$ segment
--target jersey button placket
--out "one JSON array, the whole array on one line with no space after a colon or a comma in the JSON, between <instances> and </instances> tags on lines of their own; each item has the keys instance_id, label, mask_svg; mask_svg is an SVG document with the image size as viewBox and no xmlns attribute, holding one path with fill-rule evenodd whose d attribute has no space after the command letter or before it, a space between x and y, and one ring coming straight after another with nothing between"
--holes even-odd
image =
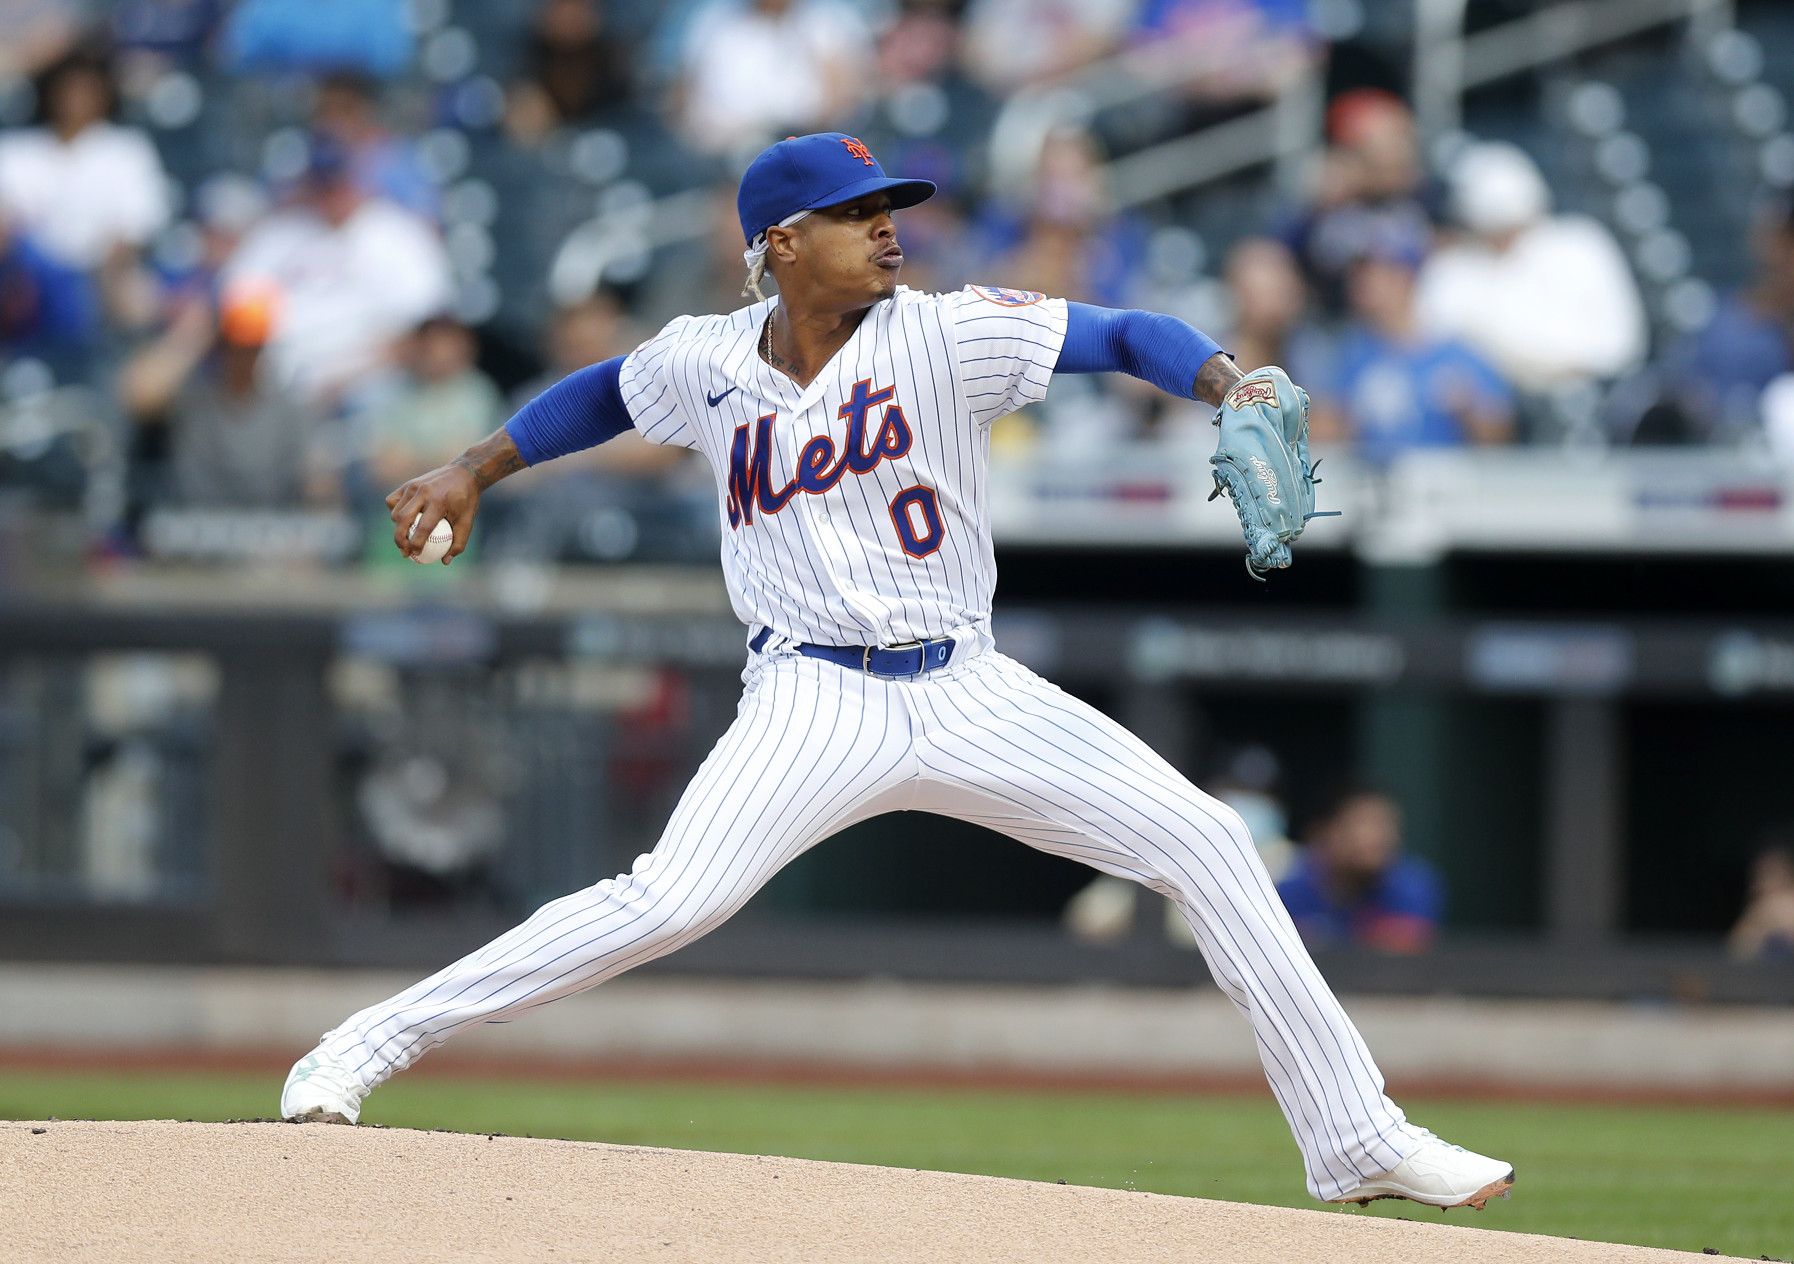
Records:
<instances>
[{"instance_id":1,"label":"jersey button placket","mask_svg":"<svg viewBox=\"0 0 1794 1264\"><path fill-rule=\"evenodd\" d=\"M809 424L803 428L804 440L798 446L798 453L815 436L829 433L825 420L827 410L820 404L816 404L805 414L804 419ZM830 524L831 516L828 507L828 493L813 495L805 493L802 498L814 522L823 526ZM823 539L825 545L831 541Z\"/></svg>"},{"instance_id":2,"label":"jersey button placket","mask_svg":"<svg viewBox=\"0 0 1794 1264\"><path fill-rule=\"evenodd\" d=\"M849 560L841 544L841 535L833 525L829 503L831 498L839 494L840 483L836 488L817 496L806 493L799 495L811 520L812 532L819 554L838 587L842 582L841 577L849 570ZM802 420L806 423L800 428L794 427L794 433L804 434L806 444L812 436L833 433L828 425L829 410L824 402L819 401L806 412ZM837 459L840 459L841 445L837 444Z\"/></svg>"}]
</instances>

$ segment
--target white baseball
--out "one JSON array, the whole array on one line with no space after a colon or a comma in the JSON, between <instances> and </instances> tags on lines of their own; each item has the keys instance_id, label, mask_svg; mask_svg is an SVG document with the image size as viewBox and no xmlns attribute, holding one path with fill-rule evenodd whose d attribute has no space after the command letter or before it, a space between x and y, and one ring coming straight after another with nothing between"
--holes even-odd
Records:
<instances>
[{"instance_id":1,"label":"white baseball","mask_svg":"<svg viewBox=\"0 0 1794 1264\"><path fill-rule=\"evenodd\" d=\"M447 519L441 519L434 525L422 549L411 559L420 564L431 564L442 560L453 541L453 528ZM414 521L411 529L414 534L421 517L421 512Z\"/></svg>"}]
</instances>

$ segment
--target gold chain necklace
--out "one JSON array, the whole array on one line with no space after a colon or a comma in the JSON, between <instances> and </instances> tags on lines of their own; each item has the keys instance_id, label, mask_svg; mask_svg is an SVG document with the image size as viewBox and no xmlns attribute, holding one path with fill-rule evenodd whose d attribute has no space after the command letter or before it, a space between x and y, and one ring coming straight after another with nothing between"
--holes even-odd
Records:
<instances>
[{"instance_id":1,"label":"gold chain necklace","mask_svg":"<svg viewBox=\"0 0 1794 1264\"><path fill-rule=\"evenodd\" d=\"M770 364L773 362L772 342L772 317L770 312L763 327L763 336L761 340L760 354L765 361Z\"/></svg>"}]
</instances>

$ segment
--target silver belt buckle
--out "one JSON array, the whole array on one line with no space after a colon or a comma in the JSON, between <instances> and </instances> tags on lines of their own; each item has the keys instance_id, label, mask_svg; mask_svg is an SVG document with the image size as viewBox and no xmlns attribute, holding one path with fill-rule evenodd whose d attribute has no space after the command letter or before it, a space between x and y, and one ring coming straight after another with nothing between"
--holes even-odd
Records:
<instances>
[{"instance_id":1,"label":"silver belt buckle","mask_svg":"<svg viewBox=\"0 0 1794 1264\"><path fill-rule=\"evenodd\" d=\"M863 652L862 667L865 673L884 680L901 680L912 679L923 674L926 668L926 653L922 655L918 668L915 672L890 674L876 671L870 665L870 655L876 649L899 651L913 648L921 650L923 643L920 639L888 646L876 647L867 646Z\"/></svg>"}]
</instances>

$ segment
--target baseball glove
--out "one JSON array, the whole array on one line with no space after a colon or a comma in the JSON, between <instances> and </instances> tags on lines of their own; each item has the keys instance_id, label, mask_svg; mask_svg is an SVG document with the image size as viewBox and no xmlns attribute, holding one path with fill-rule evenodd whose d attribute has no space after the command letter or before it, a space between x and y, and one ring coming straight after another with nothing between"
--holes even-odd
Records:
<instances>
[{"instance_id":1,"label":"baseball glove","mask_svg":"<svg viewBox=\"0 0 1794 1264\"><path fill-rule=\"evenodd\" d=\"M1264 580L1260 570L1284 568L1292 564L1290 545L1301 533L1310 518L1335 515L1315 512L1314 479L1308 448L1308 397L1279 367L1267 366L1248 374L1228 391L1214 419L1221 432L1216 454L1211 458L1216 486L1209 500L1225 491L1231 497L1249 549L1245 565L1255 579Z\"/></svg>"}]
</instances>

